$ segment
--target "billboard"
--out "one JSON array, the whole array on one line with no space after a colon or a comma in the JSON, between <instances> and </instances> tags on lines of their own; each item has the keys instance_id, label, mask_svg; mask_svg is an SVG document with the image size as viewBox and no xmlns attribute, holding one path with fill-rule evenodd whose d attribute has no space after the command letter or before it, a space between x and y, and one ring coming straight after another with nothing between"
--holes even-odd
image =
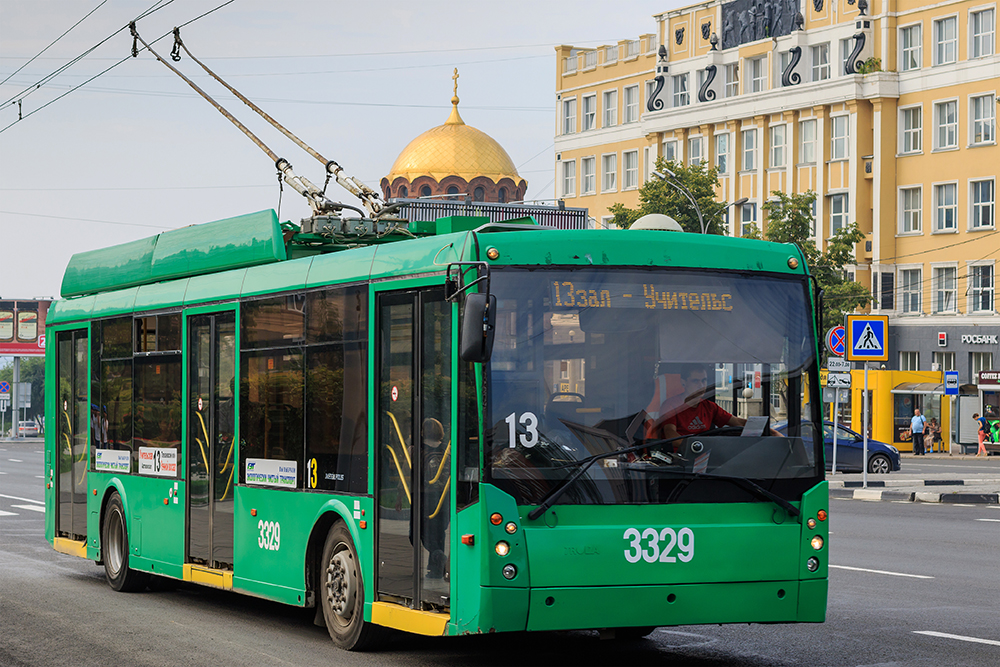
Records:
<instances>
[{"instance_id":1,"label":"billboard","mask_svg":"<svg viewBox=\"0 0 1000 667\"><path fill-rule=\"evenodd\" d=\"M45 356L45 319L51 300L0 300L0 356Z\"/></svg>"}]
</instances>

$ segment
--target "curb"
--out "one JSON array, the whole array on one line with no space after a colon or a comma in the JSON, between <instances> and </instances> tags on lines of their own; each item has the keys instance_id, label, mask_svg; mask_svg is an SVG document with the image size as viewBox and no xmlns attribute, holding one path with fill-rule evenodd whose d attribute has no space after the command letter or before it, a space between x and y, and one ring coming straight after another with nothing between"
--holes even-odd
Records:
<instances>
[{"instance_id":1,"label":"curb","mask_svg":"<svg viewBox=\"0 0 1000 667\"><path fill-rule=\"evenodd\" d=\"M981 479L908 479L868 480L868 488L912 487L917 486L972 486L988 484L1000 484L1000 479L994 478L985 478ZM826 480L830 489L841 488L863 488L863 482L859 480Z\"/></svg>"},{"instance_id":2,"label":"curb","mask_svg":"<svg viewBox=\"0 0 1000 667\"><path fill-rule=\"evenodd\" d=\"M892 501L952 504L1000 504L1000 493L950 493L928 492L913 492L884 490L876 488L842 489L829 489L830 498L849 499L871 501Z\"/></svg>"}]
</instances>

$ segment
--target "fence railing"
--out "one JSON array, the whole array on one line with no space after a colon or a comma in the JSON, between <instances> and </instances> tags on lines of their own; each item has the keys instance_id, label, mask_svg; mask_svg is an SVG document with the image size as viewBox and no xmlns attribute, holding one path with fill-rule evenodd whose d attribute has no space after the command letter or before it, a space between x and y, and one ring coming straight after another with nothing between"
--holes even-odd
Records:
<instances>
[{"instance_id":1,"label":"fence railing","mask_svg":"<svg viewBox=\"0 0 1000 667\"><path fill-rule=\"evenodd\" d=\"M474 202L468 199L391 199L392 203L404 203L397 215L411 222L424 221L433 221L443 217L458 215L487 217L492 222L500 222L532 215L540 226L561 229L587 229L588 217L588 209L538 205L483 202Z\"/></svg>"}]
</instances>

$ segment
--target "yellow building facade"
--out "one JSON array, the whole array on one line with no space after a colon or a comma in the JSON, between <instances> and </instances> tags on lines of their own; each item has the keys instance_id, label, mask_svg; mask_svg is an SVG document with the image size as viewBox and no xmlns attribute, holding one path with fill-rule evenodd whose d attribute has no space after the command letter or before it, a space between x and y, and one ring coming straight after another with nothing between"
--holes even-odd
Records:
<instances>
[{"instance_id":1,"label":"yellow building facade","mask_svg":"<svg viewBox=\"0 0 1000 667\"><path fill-rule=\"evenodd\" d=\"M660 156L688 164L704 162L720 167L720 201L748 200L730 210L727 233L739 237L752 224L767 229L761 207L775 192L816 192L814 240L821 249L838 229L856 221L867 238L856 247L856 264L847 269L874 294L873 312L890 315L890 369L920 371L959 370L962 383L976 383L978 373L997 364L999 321L995 307L995 262L1000 253L996 224L996 180L1000 157L996 137L997 89L1000 79L996 42L996 3L976 1L868 0L737 0L704 2L655 15L649 30L638 38L596 48L556 47L556 195L568 205L586 207L599 225L609 222L611 204L638 205L638 191Z\"/></svg>"}]
</instances>

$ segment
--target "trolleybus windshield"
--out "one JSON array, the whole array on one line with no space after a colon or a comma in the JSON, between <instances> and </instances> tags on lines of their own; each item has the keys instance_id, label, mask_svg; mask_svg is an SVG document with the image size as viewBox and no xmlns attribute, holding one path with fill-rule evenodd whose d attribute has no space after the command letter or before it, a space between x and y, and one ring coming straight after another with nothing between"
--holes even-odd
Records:
<instances>
[{"instance_id":1,"label":"trolleybus windshield","mask_svg":"<svg viewBox=\"0 0 1000 667\"><path fill-rule=\"evenodd\" d=\"M762 499L751 485L730 483L721 477L746 479L784 500L795 500L822 479L822 458L812 434L819 417L819 398L815 392L815 343L806 282L803 278L731 272L559 268L496 270L492 283L498 306L494 351L487 369L486 461L490 480L523 503L553 502L549 494L565 485L555 502L569 504L700 502L742 502ZM771 427L781 421L781 434Z\"/></svg>"}]
</instances>

